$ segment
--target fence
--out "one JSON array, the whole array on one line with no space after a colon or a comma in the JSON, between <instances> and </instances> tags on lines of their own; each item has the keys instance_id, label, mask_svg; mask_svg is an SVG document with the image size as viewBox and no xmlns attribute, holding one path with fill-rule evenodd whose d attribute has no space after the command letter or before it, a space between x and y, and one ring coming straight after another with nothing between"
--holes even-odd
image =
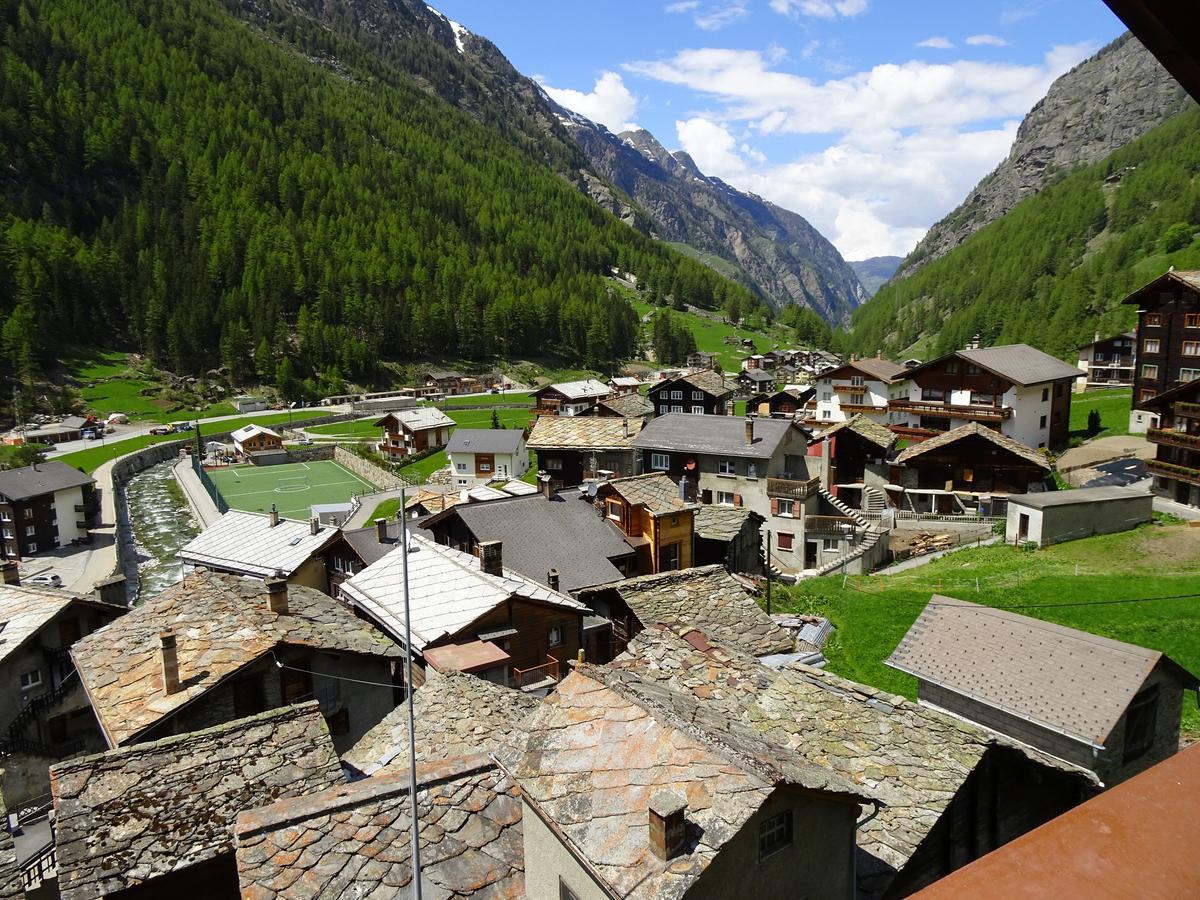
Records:
<instances>
[{"instance_id":1,"label":"fence","mask_svg":"<svg viewBox=\"0 0 1200 900\"><path fill-rule=\"evenodd\" d=\"M205 470L198 454L192 453L191 458L193 468L203 486L215 505L219 513L223 515L230 509L228 505Z\"/></svg>"}]
</instances>

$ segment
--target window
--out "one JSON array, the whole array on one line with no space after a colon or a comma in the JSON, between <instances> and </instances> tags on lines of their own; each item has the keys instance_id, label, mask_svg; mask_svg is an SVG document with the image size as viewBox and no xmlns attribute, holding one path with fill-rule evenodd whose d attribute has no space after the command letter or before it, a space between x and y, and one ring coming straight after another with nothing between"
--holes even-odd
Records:
<instances>
[{"instance_id":1,"label":"window","mask_svg":"<svg viewBox=\"0 0 1200 900\"><path fill-rule=\"evenodd\" d=\"M851 377L850 382L852 386L864 386L864 378L860 375L855 375Z\"/></svg>"},{"instance_id":2,"label":"window","mask_svg":"<svg viewBox=\"0 0 1200 900\"><path fill-rule=\"evenodd\" d=\"M780 531L777 535L777 548L782 551L792 551L794 544L794 534Z\"/></svg>"},{"instance_id":3,"label":"window","mask_svg":"<svg viewBox=\"0 0 1200 900\"><path fill-rule=\"evenodd\" d=\"M8 528L3 528L3 538L10 539L14 537L14 533L12 529Z\"/></svg>"},{"instance_id":4,"label":"window","mask_svg":"<svg viewBox=\"0 0 1200 900\"><path fill-rule=\"evenodd\" d=\"M692 393L692 399L702 401L704 398L704 393L698 390L694 390Z\"/></svg>"},{"instance_id":5,"label":"window","mask_svg":"<svg viewBox=\"0 0 1200 900\"><path fill-rule=\"evenodd\" d=\"M617 521L621 521L623 512L623 505L619 500L609 499L606 503L606 514L608 518L613 519Z\"/></svg>"},{"instance_id":6,"label":"window","mask_svg":"<svg viewBox=\"0 0 1200 900\"><path fill-rule=\"evenodd\" d=\"M1158 339L1146 339L1143 343L1143 351L1146 353L1158 353L1159 351L1160 343Z\"/></svg>"},{"instance_id":7,"label":"window","mask_svg":"<svg viewBox=\"0 0 1200 900\"><path fill-rule=\"evenodd\" d=\"M32 519L34 516L34 512L32 508L28 507L23 510L23 514L25 519Z\"/></svg>"},{"instance_id":8,"label":"window","mask_svg":"<svg viewBox=\"0 0 1200 900\"><path fill-rule=\"evenodd\" d=\"M1041 401L1045 402L1049 400L1049 388L1042 388Z\"/></svg>"},{"instance_id":9,"label":"window","mask_svg":"<svg viewBox=\"0 0 1200 900\"><path fill-rule=\"evenodd\" d=\"M753 462L747 465L747 472L746 477L753 480L757 479L757 475L756 466Z\"/></svg>"},{"instance_id":10,"label":"window","mask_svg":"<svg viewBox=\"0 0 1200 900\"><path fill-rule=\"evenodd\" d=\"M978 375L981 373L981 369L976 365L972 363L967 364L966 371L968 375Z\"/></svg>"},{"instance_id":11,"label":"window","mask_svg":"<svg viewBox=\"0 0 1200 900\"><path fill-rule=\"evenodd\" d=\"M723 459L718 462L718 474L728 476L736 475L736 461L728 459Z\"/></svg>"},{"instance_id":12,"label":"window","mask_svg":"<svg viewBox=\"0 0 1200 900\"><path fill-rule=\"evenodd\" d=\"M651 469L662 471L668 470L670 465L668 454L658 453L651 453Z\"/></svg>"},{"instance_id":13,"label":"window","mask_svg":"<svg viewBox=\"0 0 1200 900\"><path fill-rule=\"evenodd\" d=\"M1105 362L1105 353L1101 352L1094 353L1093 362Z\"/></svg>"},{"instance_id":14,"label":"window","mask_svg":"<svg viewBox=\"0 0 1200 900\"><path fill-rule=\"evenodd\" d=\"M699 405L692 405L691 408L691 413L699 415L704 414L704 410L703 406Z\"/></svg>"},{"instance_id":15,"label":"window","mask_svg":"<svg viewBox=\"0 0 1200 900\"><path fill-rule=\"evenodd\" d=\"M680 543L676 542L662 547L660 558L660 571L674 571L680 569Z\"/></svg>"},{"instance_id":16,"label":"window","mask_svg":"<svg viewBox=\"0 0 1200 900\"><path fill-rule=\"evenodd\" d=\"M823 551L828 552L837 551L840 546L839 540L835 538L822 538L822 547Z\"/></svg>"},{"instance_id":17,"label":"window","mask_svg":"<svg viewBox=\"0 0 1200 900\"><path fill-rule=\"evenodd\" d=\"M1183 341L1182 354L1185 356L1200 356L1200 341Z\"/></svg>"},{"instance_id":18,"label":"window","mask_svg":"<svg viewBox=\"0 0 1200 900\"><path fill-rule=\"evenodd\" d=\"M666 405L660 405L659 410L660 415L666 415L669 411L669 407Z\"/></svg>"},{"instance_id":19,"label":"window","mask_svg":"<svg viewBox=\"0 0 1200 900\"><path fill-rule=\"evenodd\" d=\"M684 409L682 405L671 405L671 413L683 413Z\"/></svg>"},{"instance_id":20,"label":"window","mask_svg":"<svg viewBox=\"0 0 1200 900\"><path fill-rule=\"evenodd\" d=\"M561 625L550 626L548 633L548 647L554 647L562 646L563 641L563 630Z\"/></svg>"},{"instance_id":21,"label":"window","mask_svg":"<svg viewBox=\"0 0 1200 900\"><path fill-rule=\"evenodd\" d=\"M563 463L561 458L546 458L544 464L546 469L550 471L562 471Z\"/></svg>"},{"instance_id":22,"label":"window","mask_svg":"<svg viewBox=\"0 0 1200 900\"><path fill-rule=\"evenodd\" d=\"M1144 324L1152 327L1161 326L1162 322L1161 314L1157 313L1149 313L1145 315Z\"/></svg>"},{"instance_id":23,"label":"window","mask_svg":"<svg viewBox=\"0 0 1200 900\"><path fill-rule=\"evenodd\" d=\"M1043 429L1047 427L1047 416L1045 415L1040 416L1039 428Z\"/></svg>"},{"instance_id":24,"label":"window","mask_svg":"<svg viewBox=\"0 0 1200 900\"><path fill-rule=\"evenodd\" d=\"M1181 368L1179 374L1179 381L1184 382L1200 379L1200 368Z\"/></svg>"},{"instance_id":25,"label":"window","mask_svg":"<svg viewBox=\"0 0 1200 900\"><path fill-rule=\"evenodd\" d=\"M559 900L579 900L578 895L566 884L561 876L559 876Z\"/></svg>"},{"instance_id":26,"label":"window","mask_svg":"<svg viewBox=\"0 0 1200 900\"><path fill-rule=\"evenodd\" d=\"M0 513L0 521L8 522L12 522L12 517L9 511L5 510L4 512Z\"/></svg>"},{"instance_id":27,"label":"window","mask_svg":"<svg viewBox=\"0 0 1200 900\"><path fill-rule=\"evenodd\" d=\"M1152 399L1157 395L1157 391L1152 389L1143 389L1139 395L1139 402L1146 402Z\"/></svg>"},{"instance_id":28,"label":"window","mask_svg":"<svg viewBox=\"0 0 1200 900\"><path fill-rule=\"evenodd\" d=\"M478 469L482 472L490 472L492 469L492 464L484 462L479 464Z\"/></svg>"},{"instance_id":29,"label":"window","mask_svg":"<svg viewBox=\"0 0 1200 900\"><path fill-rule=\"evenodd\" d=\"M1060 383L1055 384L1054 394L1055 398L1062 397L1064 388L1064 384L1060 382Z\"/></svg>"},{"instance_id":30,"label":"window","mask_svg":"<svg viewBox=\"0 0 1200 900\"><path fill-rule=\"evenodd\" d=\"M1158 704L1158 689L1156 685L1138 694L1131 703L1126 714L1124 757L1126 763L1136 759L1145 754L1153 744Z\"/></svg>"},{"instance_id":31,"label":"window","mask_svg":"<svg viewBox=\"0 0 1200 900\"><path fill-rule=\"evenodd\" d=\"M456 464L456 470L460 472L464 472L468 469L465 463L460 462Z\"/></svg>"},{"instance_id":32,"label":"window","mask_svg":"<svg viewBox=\"0 0 1200 900\"><path fill-rule=\"evenodd\" d=\"M759 824L758 835L759 861L764 860L779 851L791 845L793 839L792 818L792 810L786 810L778 814L765 819Z\"/></svg>"},{"instance_id":33,"label":"window","mask_svg":"<svg viewBox=\"0 0 1200 900\"><path fill-rule=\"evenodd\" d=\"M921 400L926 401L944 402L945 398L945 393L943 389L929 388L923 388L921 394Z\"/></svg>"},{"instance_id":34,"label":"window","mask_svg":"<svg viewBox=\"0 0 1200 900\"><path fill-rule=\"evenodd\" d=\"M683 400L683 390L672 390L670 393L670 399L675 400Z\"/></svg>"},{"instance_id":35,"label":"window","mask_svg":"<svg viewBox=\"0 0 1200 900\"><path fill-rule=\"evenodd\" d=\"M827 391L822 393L821 398L822 402L830 402L832 397L831 392Z\"/></svg>"},{"instance_id":36,"label":"window","mask_svg":"<svg viewBox=\"0 0 1200 900\"><path fill-rule=\"evenodd\" d=\"M1158 365L1142 365L1142 377L1148 379L1158 379Z\"/></svg>"},{"instance_id":37,"label":"window","mask_svg":"<svg viewBox=\"0 0 1200 900\"><path fill-rule=\"evenodd\" d=\"M831 411L827 410L823 410L821 417L823 419L831 419Z\"/></svg>"},{"instance_id":38,"label":"window","mask_svg":"<svg viewBox=\"0 0 1200 900\"><path fill-rule=\"evenodd\" d=\"M995 405L995 395L975 392L972 392L970 396L970 403L973 405L978 405L991 406Z\"/></svg>"},{"instance_id":39,"label":"window","mask_svg":"<svg viewBox=\"0 0 1200 900\"><path fill-rule=\"evenodd\" d=\"M1189 328L1200 328L1200 313L1186 313L1184 316L1184 327Z\"/></svg>"},{"instance_id":40,"label":"window","mask_svg":"<svg viewBox=\"0 0 1200 900\"><path fill-rule=\"evenodd\" d=\"M22 690L25 690L40 686L42 683L42 678L40 670L35 670L20 674L20 685Z\"/></svg>"},{"instance_id":41,"label":"window","mask_svg":"<svg viewBox=\"0 0 1200 900\"><path fill-rule=\"evenodd\" d=\"M734 492L716 491L716 503L719 505L726 505L730 506L734 505Z\"/></svg>"},{"instance_id":42,"label":"window","mask_svg":"<svg viewBox=\"0 0 1200 900\"><path fill-rule=\"evenodd\" d=\"M36 553L38 549L38 545L34 542L30 541L27 545L27 553Z\"/></svg>"},{"instance_id":43,"label":"window","mask_svg":"<svg viewBox=\"0 0 1200 900\"><path fill-rule=\"evenodd\" d=\"M946 364L946 372L949 374L957 374L959 370L959 365L957 361L951 361Z\"/></svg>"}]
</instances>

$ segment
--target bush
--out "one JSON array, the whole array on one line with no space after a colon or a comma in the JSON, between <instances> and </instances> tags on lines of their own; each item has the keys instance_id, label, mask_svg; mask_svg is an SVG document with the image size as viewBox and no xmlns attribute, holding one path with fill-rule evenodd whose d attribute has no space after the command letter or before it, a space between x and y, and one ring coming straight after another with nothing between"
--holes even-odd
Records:
<instances>
[{"instance_id":1,"label":"bush","mask_svg":"<svg viewBox=\"0 0 1200 900\"><path fill-rule=\"evenodd\" d=\"M1088 413L1087 424L1087 432L1090 434L1097 434L1102 428L1101 416L1099 410L1093 409Z\"/></svg>"},{"instance_id":2,"label":"bush","mask_svg":"<svg viewBox=\"0 0 1200 900\"><path fill-rule=\"evenodd\" d=\"M1186 247L1192 242L1195 230L1193 226L1185 222L1179 222L1168 227L1164 232L1161 239L1161 246L1164 253L1171 253Z\"/></svg>"}]
</instances>

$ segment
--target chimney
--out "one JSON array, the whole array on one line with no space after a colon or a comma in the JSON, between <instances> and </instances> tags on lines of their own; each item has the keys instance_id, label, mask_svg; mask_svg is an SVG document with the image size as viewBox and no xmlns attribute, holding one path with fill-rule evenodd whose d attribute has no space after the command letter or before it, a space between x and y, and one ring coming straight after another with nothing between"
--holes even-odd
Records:
<instances>
[{"instance_id":1,"label":"chimney","mask_svg":"<svg viewBox=\"0 0 1200 900\"><path fill-rule=\"evenodd\" d=\"M278 574L265 580L267 597L270 610L277 615L285 615L289 613L288 598L288 581Z\"/></svg>"},{"instance_id":2,"label":"chimney","mask_svg":"<svg viewBox=\"0 0 1200 900\"><path fill-rule=\"evenodd\" d=\"M1094 343L1099 343L1100 339L1100 332L1095 330L1094 335Z\"/></svg>"},{"instance_id":3,"label":"chimney","mask_svg":"<svg viewBox=\"0 0 1200 900\"><path fill-rule=\"evenodd\" d=\"M126 586L126 577L122 574L98 581L94 583L94 592L101 602L124 606L128 605Z\"/></svg>"},{"instance_id":4,"label":"chimney","mask_svg":"<svg viewBox=\"0 0 1200 900\"><path fill-rule=\"evenodd\" d=\"M15 561L7 560L0 564L0 570L4 585L20 586L20 577L18 565Z\"/></svg>"},{"instance_id":5,"label":"chimney","mask_svg":"<svg viewBox=\"0 0 1200 900\"><path fill-rule=\"evenodd\" d=\"M178 659L177 654L176 637L173 632L168 631L160 633L162 657L164 692L169 695L178 692L181 688Z\"/></svg>"},{"instance_id":6,"label":"chimney","mask_svg":"<svg viewBox=\"0 0 1200 900\"><path fill-rule=\"evenodd\" d=\"M551 477L547 474L543 472L539 472L538 477L540 490L544 497L549 500L554 498L553 483Z\"/></svg>"},{"instance_id":7,"label":"chimney","mask_svg":"<svg viewBox=\"0 0 1200 900\"><path fill-rule=\"evenodd\" d=\"M310 535L316 536L320 530L320 521L318 517L312 517L309 522L310 528Z\"/></svg>"},{"instance_id":8,"label":"chimney","mask_svg":"<svg viewBox=\"0 0 1200 900\"><path fill-rule=\"evenodd\" d=\"M683 848L685 836L685 820L684 816L687 806L686 799L677 793L665 790L657 793L649 800L649 844L651 852L660 860L667 861L678 855Z\"/></svg>"},{"instance_id":9,"label":"chimney","mask_svg":"<svg viewBox=\"0 0 1200 900\"><path fill-rule=\"evenodd\" d=\"M754 422L753 418L748 416L745 423L745 439L747 445L751 445L754 440Z\"/></svg>"},{"instance_id":10,"label":"chimney","mask_svg":"<svg viewBox=\"0 0 1200 900\"><path fill-rule=\"evenodd\" d=\"M279 516L276 504L273 503L269 513L269 523L271 528L276 527L279 523Z\"/></svg>"},{"instance_id":11,"label":"chimney","mask_svg":"<svg viewBox=\"0 0 1200 900\"><path fill-rule=\"evenodd\" d=\"M556 568L551 568L547 574L547 583L550 588L555 591L559 590L560 580L559 573Z\"/></svg>"},{"instance_id":12,"label":"chimney","mask_svg":"<svg viewBox=\"0 0 1200 900\"><path fill-rule=\"evenodd\" d=\"M494 576L502 577L503 562L502 557L502 541L485 541L478 544L481 571Z\"/></svg>"},{"instance_id":13,"label":"chimney","mask_svg":"<svg viewBox=\"0 0 1200 900\"><path fill-rule=\"evenodd\" d=\"M623 434L624 438L629 439L629 422L627 418L622 418L623 426Z\"/></svg>"},{"instance_id":14,"label":"chimney","mask_svg":"<svg viewBox=\"0 0 1200 900\"><path fill-rule=\"evenodd\" d=\"M388 535L387 528L387 522L386 518L377 518L374 520L376 540L380 543L386 543Z\"/></svg>"}]
</instances>

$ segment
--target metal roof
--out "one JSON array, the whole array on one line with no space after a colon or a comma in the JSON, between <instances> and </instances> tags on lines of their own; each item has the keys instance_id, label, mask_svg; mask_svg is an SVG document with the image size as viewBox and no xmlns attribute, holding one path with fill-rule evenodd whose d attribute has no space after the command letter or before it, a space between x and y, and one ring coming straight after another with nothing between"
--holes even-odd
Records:
<instances>
[{"instance_id":1,"label":"metal roof","mask_svg":"<svg viewBox=\"0 0 1200 900\"><path fill-rule=\"evenodd\" d=\"M232 432L231 437L236 441L241 442L257 435L267 435L281 440L281 436L273 430L257 424L251 423L240 428Z\"/></svg>"},{"instance_id":2,"label":"metal roof","mask_svg":"<svg viewBox=\"0 0 1200 900\"><path fill-rule=\"evenodd\" d=\"M511 454L519 452L524 438L523 430L517 429L470 429L458 428L453 432L445 449L447 453L492 453Z\"/></svg>"},{"instance_id":3,"label":"metal roof","mask_svg":"<svg viewBox=\"0 0 1200 900\"><path fill-rule=\"evenodd\" d=\"M391 419L413 431L418 431L444 427L453 427L456 422L438 408L431 406L422 406L401 410L391 411L373 424L383 427L384 423Z\"/></svg>"},{"instance_id":4,"label":"metal roof","mask_svg":"<svg viewBox=\"0 0 1200 900\"><path fill-rule=\"evenodd\" d=\"M310 523L280 518L276 526L271 527L269 514L230 510L181 549L178 556L186 563L266 578L279 571L287 578L336 536L337 529L328 525L319 525L315 535L311 533Z\"/></svg>"},{"instance_id":5,"label":"metal roof","mask_svg":"<svg viewBox=\"0 0 1200 900\"><path fill-rule=\"evenodd\" d=\"M57 461L49 461L26 467L0 471L0 495L11 500L22 500L66 489L95 483L95 479L64 463Z\"/></svg>"},{"instance_id":6,"label":"metal roof","mask_svg":"<svg viewBox=\"0 0 1200 900\"><path fill-rule=\"evenodd\" d=\"M1148 489L1131 486L1103 486L1099 487L1052 491L1036 493L1009 495L1007 502L1028 507L1041 508L1065 506L1118 500L1151 499L1153 495Z\"/></svg>"},{"instance_id":7,"label":"metal roof","mask_svg":"<svg viewBox=\"0 0 1200 900\"><path fill-rule=\"evenodd\" d=\"M793 424L792 420L760 418L753 419L753 443L746 443L746 418L729 416L674 413L652 419L633 443L634 448L770 460Z\"/></svg>"},{"instance_id":8,"label":"metal roof","mask_svg":"<svg viewBox=\"0 0 1200 900\"><path fill-rule=\"evenodd\" d=\"M1018 614L935 594L887 661L891 667L1091 745L1102 746L1139 689L1163 657L1163 653ZM1196 678L1175 665L1187 685L1195 687Z\"/></svg>"},{"instance_id":9,"label":"metal roof","mask_svg":"<svg viewBox=\"0 0 1200 900\"><path fill-rule=\"evenodd\" d=\"M1020 385L1026 386L1064 378L1075 378L1086 374L1078 368L1042 351L1022 343L986 348L958 350L959 357L974 363L982 368Z\"/></svg>"},{"instance_id":10,"label":"metal roof","mask_svg":"<svg viewBox=\"0 0 1200 900\"><path fill-rule=\"evenodd\" d=\"M595 379L586 379L576 381L546 385L534 392L535 396L547 391L554 391L561 394L569 400L575 400L588 399L607 396L613 391L609 386Z\"/></svg>"}]
</instances>

